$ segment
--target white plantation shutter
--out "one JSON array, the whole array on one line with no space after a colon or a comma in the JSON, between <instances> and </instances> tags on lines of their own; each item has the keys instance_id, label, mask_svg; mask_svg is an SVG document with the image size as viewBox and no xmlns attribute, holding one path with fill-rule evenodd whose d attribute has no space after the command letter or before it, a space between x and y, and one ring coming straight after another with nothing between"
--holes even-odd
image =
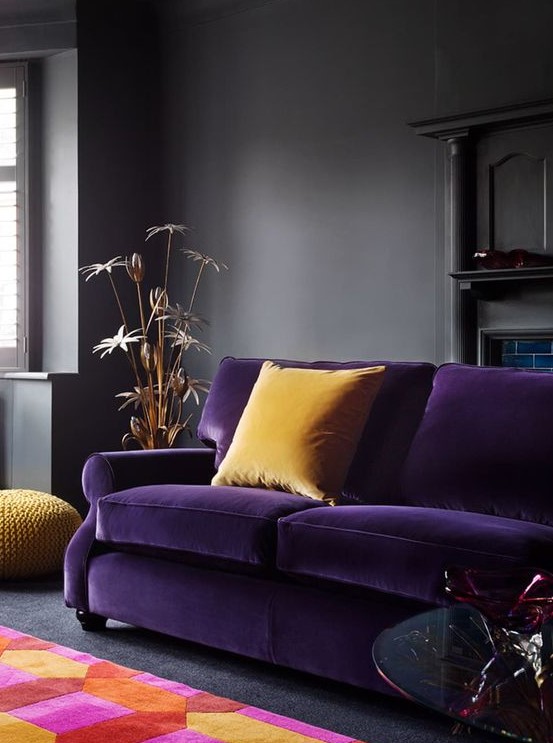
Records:
<instances>
[{"instance_id":1,"label":"white plantation shutter","mask_svg":"<svg viewBox=\"0 0 553 743\"><path fill-rule=\"evenodd\" d=\"M0 370L24 369L26 365L26 346L25 237L25 210L26 200L25 177L25 151L26 147L25 124L25 104L24 93L26 68L22 65L0 65Z\"/></svg>"}]
</instances>

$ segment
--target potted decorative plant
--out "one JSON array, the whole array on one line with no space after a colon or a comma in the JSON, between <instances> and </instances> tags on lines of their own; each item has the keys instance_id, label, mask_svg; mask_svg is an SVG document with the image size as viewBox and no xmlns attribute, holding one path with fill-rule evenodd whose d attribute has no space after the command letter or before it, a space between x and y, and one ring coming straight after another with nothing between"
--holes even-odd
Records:
<instances>
[{"instance_id":1,"label":"potted decorative plant","mask_svg":"<svg viewBox=\"0 0 553 743\"><path fill-rule=\"evenodd\" d=\"M218 272L227 266L206 255L188 249L180 249L187 259L197 263L197 272L188 304L171 303L168 294L169 271L174 251L174 234L185 234L187 229L184 225L167 224L148 228L145 241L160 233L167 234L163 279L160 285L145 288L146 263L141 253L135 253L126 258L118 256L104 263L91 264L80 269L87 280L104 273L111 285L121 322L118 332L112 337L103 338L94 348L92 352L101 352L101 358L120 348L128 357L133 379L133 390L115 395L124 400L119 410L133 404L136 413L130 418L130 432L124 435L122 441L123 448L134 442L144 449L168 448L174 445L179 433L189 429L190 414L185 413L185 402L191 397L199 405L199 392L208 392L209 382L189 376L184 365L184 354L190 350L210 352L210 348L195 337L195 332L208 322L195 311L195 303L205 268L212 267ZM126 278L134 284L136 291L136 304L131 313L125 309L114 276L114 269L126 269Z\"/></svg>"}]
</instances>

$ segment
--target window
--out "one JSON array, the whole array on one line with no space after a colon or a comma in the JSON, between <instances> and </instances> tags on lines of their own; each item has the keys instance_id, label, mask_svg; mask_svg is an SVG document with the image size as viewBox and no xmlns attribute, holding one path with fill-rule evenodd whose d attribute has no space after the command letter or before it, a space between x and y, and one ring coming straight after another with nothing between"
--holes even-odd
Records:
<instances>
[{"instance_id":1,"label":"window","mask_svg":"<svg viewBox=\"0 0 553 743\"><path fill-rule=\"evenodd\" d=\"M26 206L27 200L25 155L26 151L25 105L26 65L0 64L0 370L26 370L27 305L26 292Z\"/></svg>"}]
</instances>

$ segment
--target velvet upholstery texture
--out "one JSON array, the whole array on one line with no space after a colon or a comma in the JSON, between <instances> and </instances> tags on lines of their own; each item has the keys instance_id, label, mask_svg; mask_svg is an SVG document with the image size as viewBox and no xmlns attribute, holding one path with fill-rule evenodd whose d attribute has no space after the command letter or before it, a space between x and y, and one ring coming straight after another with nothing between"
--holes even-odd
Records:
<instances>
[{"instance_id":1,"label":"velvet upholstery texture","mask_svg":"<svg viewBox=\"0 0 553 743\"><path fill-rule=\"evenodd\" d=\"M454 565L486 569L533 565L538 565L545 569L553 567L553 529L547 526L483 514L427 508L392 506L337 507L295 514L279 520L277 564L279 569L291 575L316 582L335 581L353 588L357 594L360 587L433 603L446 603L444 574L447 567Z\"/></svg>"},{"instance_id":2,"label":"velvet upholstery texture","mask_svg":"<svg viewBox=\"0 0 553 743\"><path fill-rule=\"evenodd\" d=\"M96 532L98 542L118 545L120 550L132 546L134 551L168 550L207 559L214 558L218 564L225 560L238 564L262 567L274 567L275 560L277 519L295 512L322 506L321 503L281 492L231 487L192 486L164 484L154 487L137 487L107 495L99 501Z\"/></svg>"},{"instance_id":3,"label":"velvet upholstery texture","mask_svg":"<svg viewBox=\"0 0 553 743\"><path fill-rule=\"evenodd\" d=\"M400 469L422 416L431 387L435 366L424 362L367 361L339 362L321 361L312 363L275 359L275 363L287 368L324 369L336 370L380 366L386 366L384 379L373 405L347 476L341 501L355 503L361 502L376 503L392 499L396 496ZM198 436L207 445L215 448L215 467L219 467L229 448L239 421L265 359L239 359L228 357L222 360L210 389L198 427Z\"/></svg>"},{"instance_id":4,"label":"velvet upholstery texture","mask_svg":"<svg viewBox=\"0 0 553 743\"><path fill-rule=\"evenodd\" d=\"M214 451L196 448L176 449L146 450L105 452L92 454L88 457L83 469L82 478L83 491L88 503L95 503L99 498L112 492L139 486L169 483L198 484L209 484L214 472Z\"/></svg>"},{"instance_id":5,"label":"velvet upholstery texture","mask_svg":"<svg viewBox=\"0 0 553 743\"><path fill-rule=\"evenodd\" d=\"M428 610L428 604L404 599L376 592L367 592L360 596L319 589L309 585L295 585L282 582L275 588L274 599L271 608L270 636L271 644L271 658L275 663L357 686L393 695L398 693L385 683L377 671L372 658L372 645L381 631L402 621L401 617L410 617Z\"/></svg>"},{"instance_id":6,"label":"velvet upholstery texture","mask_svg":"<svg viewBox=\"0 0 553 743\"><path fill-rule=\"evenodd\" d=\"M428 608L424 604L378 595L362 598L345 595L338 600L336 595L308 586L301 586L271 579L199 568L180 563L138 555L112 552L91 558L89 568L89 608L95 613L172 636L226 650L250 657L325 676L338 681L393 694L376 670L371 658L371 647L378 633L389 623L394 624Z\"/></svg>"},{"instance_id":7,"label":"velvet upholstery texture","mask_svg":"<svg viewBox=\"0 0 553 743\"><path fill-rule=\"evenodd\" d=\"M89 510L83 523L67 547L64 562L64 592L67 605L80 609L87 609L87 561L97 548L96 534L97 503L100 498L113 492L152 483L175 483L208 484L214 473L214 451L206 449L190 449L122 451L95 453L88 457L83 468L82 477L83 493L89 504Z\"/></svg>"},{"instance_id":8,"label":"velvet upholstery texture","mask_svg":"<svg viewBox=\"0 0 553 743\"><path fill-rule=\"evenodd\" d=\"M384 365L387 369L346 478L341 506L332 507L295 495L251 488L211 487L210 482L231 441L264 359L227 359L222 362L204 408L198 432L210 448L148 452L106 452L91 456L83 470L83 488L90 507L87 517L69 544L65 561L65 600L73 608L367 688L391 692L378 676L369 651L380 631L431 606L447 604L444 570L456 566L484 569L538 568L553 571L553 437L549 436L553 396L553 374L447 364L439 369L432 385L433 365L415 362L278 362L291 367L340 369Z\"/></svg>"},{"instance_id":9,"label":"velvet upholstery texture","mask_svg":"<svg viewBox=\"0 0 553 743\"><path fill-rule=\"evenodd\" d=\"M401 501L405 504L485 513L553 525L553 441L551 419L553 408L553 374L494 367L485 368L456 364L446 364L437 371L424 418L412 444L403 472Z\"/></svg>"},{"instance_id":10,"label":"velvet upholstery texture","mask_svg":"<svg viewBox=\"0 0 553 743\"><path fill-rule=\"evenodd\" d=\"M273 582L245 575L206 569L168 560L119 552L110 552L91 559L89 566L89 606L91 611L106 617L117 616L120 621L185 639L268 661L268 617L274 592Z\"/></svg>"}]
</instances>

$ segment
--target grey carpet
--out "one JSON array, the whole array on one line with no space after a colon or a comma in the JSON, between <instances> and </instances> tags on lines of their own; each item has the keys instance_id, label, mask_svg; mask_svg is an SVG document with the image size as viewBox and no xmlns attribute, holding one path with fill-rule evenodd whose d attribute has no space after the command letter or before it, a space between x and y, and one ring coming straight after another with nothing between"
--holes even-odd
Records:
<instances>
[{"instance_id":1,"label":"grey carpet","mask_svg":"<svg viewBox=\"0 0 553 743\"><path fill-rule=\"evenodd\" d=\"M72 610L66 608L63 602L61 577L52 577L44 580L29 582L0 583L0 624L127 666L139 669L213 693L253 705L372 743L498 743L501 737L473 730L471 734L466 730L453 737L451 720L406 701L394 699L225 653L110 621L106 632L90 633L82 631Z\"/></svg>"}]
</instances>

